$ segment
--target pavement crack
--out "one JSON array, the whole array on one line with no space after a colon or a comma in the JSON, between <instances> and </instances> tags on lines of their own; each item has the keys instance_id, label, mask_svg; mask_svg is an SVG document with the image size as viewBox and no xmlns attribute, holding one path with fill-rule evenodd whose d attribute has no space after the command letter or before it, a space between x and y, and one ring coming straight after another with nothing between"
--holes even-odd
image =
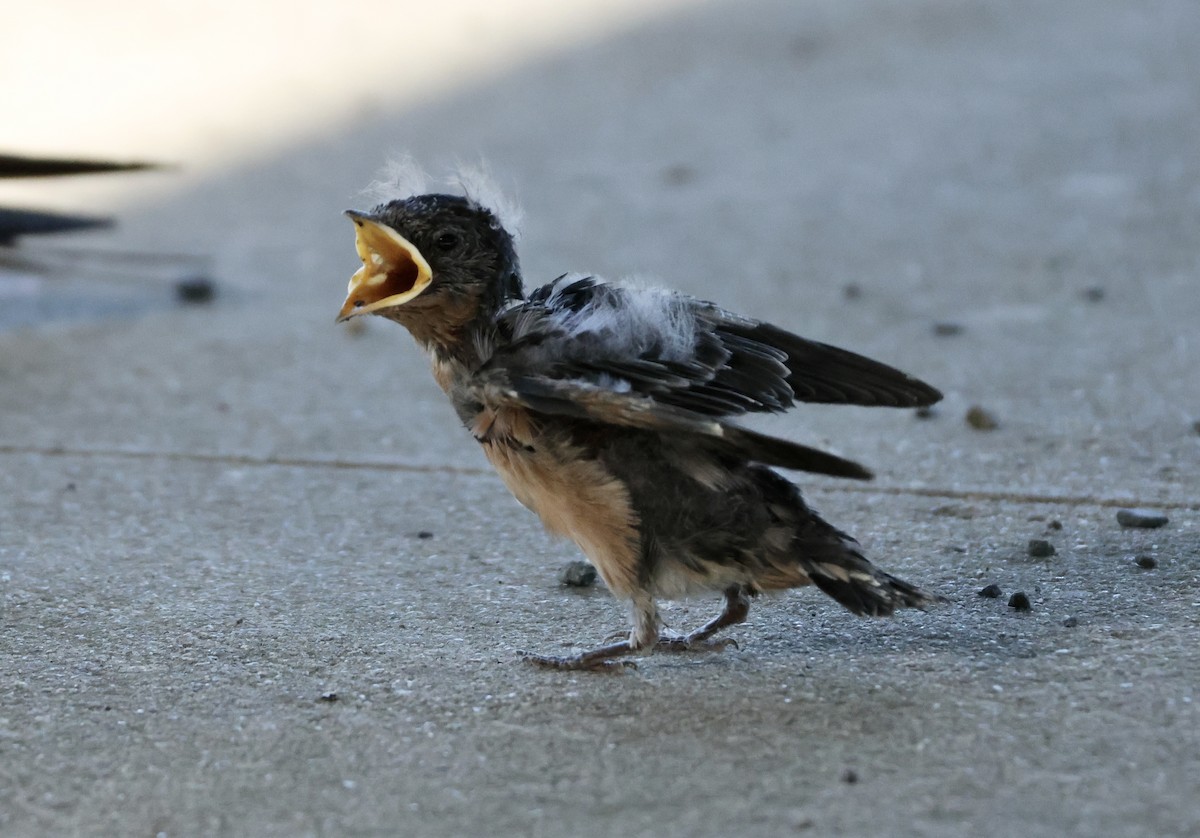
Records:
<instances>
[{"instance_id":1,"label":"pavement crack","mask_svg":"<svg viewBox=\"0 0 1200 838\"><path fill-rule=\"evenodd\" d=\"M1077 494L1032 493L1001 490L971 489L958 489L930 487L840 485L821 488L824 490L845 493L897 495L925 497L950 500L1007 502L1036 505L1094 506L1120 508L1146 508L1200 511L1200 501L1174 500L1151 500L1126 497L1107 497L1095 495Z\"/></svg>"},{"instance_id":2,"label":"pavement crack","mask_svg":"<svg viewBox=\"0 0 1200 838\"><path fill-rule=\"evenodd\" d=\"M56 446L44 448L30 446L0 445L0 455L28 455L52 457L115 458L220 464L237 466L359 470L457 474L462 475L483 476L492 474L491 469L442 465L429 465L371 460L354 460L342 458L309 458L266 455L231 454L161 451L151 451L139 449L76 449Z\"/></svg>"},{"instance_id":3,"label":"pavement crack","mask_svg":"<svg viewBox=\"0 0 1200 838\"><path fill-rule=\"evenodd\" d=\"M79 449L56 446L51 447L0 445L0 455L94 458L120 458L270 468L330 469L479 476L495 476L490 468L424 464L340 458L312 458L266 455L204 453L131 449ZM1146 507L1158 509L1200 511L1200 501L1109 497L1100 495L1039 493L983 489L961 489L926 486L822 484L807 487L830 493L901 496L984 502L1007 502L1032 505L1090 506L1119 508Z\"/></svg>"}]
</instances>

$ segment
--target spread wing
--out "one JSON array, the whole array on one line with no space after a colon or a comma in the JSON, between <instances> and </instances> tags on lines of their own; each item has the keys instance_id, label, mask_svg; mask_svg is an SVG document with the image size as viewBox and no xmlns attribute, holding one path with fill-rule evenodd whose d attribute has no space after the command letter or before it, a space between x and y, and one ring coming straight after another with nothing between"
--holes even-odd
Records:
<instances>
[{"instance_id":1,"label":"spread wing","mask_svg":"<svg viewBox=\"0 0 1200 838\"><path fill-rule=\"evenodd\" d=\"M752 430L659 402L649 397L614 390L578 379L559 379L533 374L500 377L494 374L477 383L476 394L481 402L495 408L519 408L543 414L584 419L609 425L693 436L698 445L710 450L785 468L856 479L872 479L871 472L857 463L810 447L758 433Z\"/></svg>"},{"instance_id":2,"label":"spread wing","mask_svg":"<svg viewBox=\"0 0 1200 838\"><path fill-rule=\"evenodd\" d=\"M482 404L526 408L541 413L582 418L609 424L696 435L706 445L736 451L740 456L773 465L861 479L871 476L862 466L820 451L753 432L727 421L746 412L783 411L800 401L868 405L913 406L935 402L941 395L929 386L890 367L840 349L800 338L773 326L726 312L717 306L666 290L611 286L592 278L562 277L500 315L480 352L487 360L475 375L473 388Z\"/></svg>"}]
</instances>

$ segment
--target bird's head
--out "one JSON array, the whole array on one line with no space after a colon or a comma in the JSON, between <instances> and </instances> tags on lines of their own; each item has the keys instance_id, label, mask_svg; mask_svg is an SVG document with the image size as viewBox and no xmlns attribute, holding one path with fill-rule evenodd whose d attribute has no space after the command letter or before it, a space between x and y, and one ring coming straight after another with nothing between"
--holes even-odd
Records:
<instances>
[{"instance_id":1,"label":"bird's head","mask_svg":"<svg viewBox=\"0 0 1200 838\"><path fill-rule=\"evenodd\" d=\"M356 249L363 265L350 279L347 297L338 316L339 322L363 314L377 314L402 323L419 337L422 330L438 327L437 319L469 320L521 295L520 276L513 238L491 211L465 197L440 194L426 194L388 202L367 213L347 211L356 228Z\"/></svg>"}]
</instances>

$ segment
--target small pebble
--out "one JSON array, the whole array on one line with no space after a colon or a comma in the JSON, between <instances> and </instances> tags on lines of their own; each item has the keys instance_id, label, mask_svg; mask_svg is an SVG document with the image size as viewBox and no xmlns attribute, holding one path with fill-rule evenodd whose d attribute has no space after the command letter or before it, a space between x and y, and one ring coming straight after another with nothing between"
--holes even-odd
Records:
<instances>
[{"instance_id":1,"label":"small pebble","mask_svg":"<svg viewBox=\"0 0 1200 838\"><path fill-rule=\"evenodd\" d=\"M861 298L863 292L860 285L853 283L849 283L843 287L842 292L845 299L849 300L853 300Z\"/></svg>"},{"instance_id":2,"label":"small pebble","mask_svg":"<svg viewBox=\"0 0 1200 838\"><path fill-rule=\"evenodd\" d=\"M330 703L335 702L339 700L338 694L335 692L326 692L319 697L319 701Z\"/></svg>"},{"instance_id":3,"label":"small pebble","mask_svg":"<svg viewBox=\"0 0 1200 838\"><path fill-rule=\"evenodd\" d=\"M858 782L859 778L857 772L852 769L847 768L842 772L841 777L842 782L849 784L854 784Z\"/></svg>"},{"instance_id":4,"label":"small pebble","mask_svg":"<svg viewBox=\"0 0 1200 838\"><path fill-rule=\"evenodd\" d=\"M1026 593L1022 591L1018 591L1011 596L1008 602L1009 607L1013 608L1019 611L1027 611L1031 610L1031 603Z\"/></svg>"},{"instance_id":5,"label":"small pebble","mask_svg":"<svg viewBox=\"0 0 1200 838\"><path fill-rule=\"evenodd\" d=\"M567 564L563 567L559 575L560 584L571 587L586 588L595 585L598 575L596 570L590 563L583 561L575 561Z\"/></svg>"},{"instance_id":6,"label":"small pebble","mask_svg":"<svg viewBox=\"0 0 1200 838\"><path fill-rule=\"evenodd\" d=\"M1063 525L1061 521L1057 520L1051 520L1048 524L1048 529L1056 531L1060 531L1063 529Z\"/></svg>"},{"instance_id":7,"label":"small pebble","mask_svg":"<svg viewBox=\"0 0 1200 838\"><path fill-rule=\"evenodd\" d=\"M1094 286L1084 289L1081 293L1084 299L1090 302L1099 302L1103 300L1105 296L1105 288L1098 286Z\"/></svg>"},{"instance_id":8,"label":"small pebble","mask_svg":"<svg viewBox=\"0 0 1200 838\"><path fill-rule=\"evenodd\" d=\"M673 164L663 169L661 174L664 183L671 186L683 186L692 183L697 177L698 173L694 168L685 164Z\"/></svg>"},{"instance_id":9,"label":"small pebble","mask_svg":"<svg viewBox=\"0 0 1200 838\"><path fill-rule=\"evenodd\" d=\"M1073 616L1069 616L1062 620L1062 624L1064 627L1071 628L1078 626L1078 618Z\"/></svg>"},{"instance_id":10,"label":"small pebble","mask_svg":"<svg viewBox=\"0 0 1200 838\"><path fill-rule=\"evenodd\" d=\"M434 537L434 533L430 531L418 531L416 534L417 539L426 540L430 539Z\"/></svg>"},{"instance_id":11,"label":"small pebble","mask_svg":"<svg viewBox=\"0 0 1200 838\"><path fill-rule=\"evenodd\" d=\"M1154 557L1147 555L1139 555L1135 558L1135 562L1139 568L1146 569L1154 569L1158 566L1158 562Z\"/></svg>"},{"instance_id":12,"label":"small pebble","mask_svg":"<svg viewBox=\"0 0 1200 838\"><path fill-rule=\"evenodd\" d=\"M928 406L917 407L915 411L915 416L919 419L931 419L936 415L934 410Z\"/></svg>"},{"instance_id":13,"label":"small pebble","mask_svg":"<svg viewBox=\"0 0 1200 838\"><path fill-rule=\"evenodd\" d=\"M1116 518L1121 527L1138 528L1158 528L1166 525L1169 519L1165 514L1150 509L1122 509L1117 512Z\"/></svg>"},{"instance_id":14,"label":"small pebble","mask_svg":"<svg viewBox=\"0 0 1200 838\"><path fill-rule=\"evenodd\" d=\"M997 584L989 584L978 592L978 596L992 599L999 598L1003 593L1002 589Z\"/></svg>"},{"instance_id":15,"label":"small pebble","mask_svg":"<svg viewBox=\"0 0 1200 838\"><path fill-rule=\"evenodd\" d=\"M960 334L964 331L964 327L960 324L952 322L938 322L933 325L932 331L934 335L940 337L947 337L956 336Z\"/></svg>"},{"instance_id":16,"label":"small pebble","mask_svg":"<svg viewBox=\"0 0 1200 838\"><path fill-rule=\"evenodd\" d=\"M988 431L996 429L999 425L998 421L995 416L981 406L976 405L970 407L967 412L965 417L967 424L975 430Z\"/></svg>"},{"instance_id":17,"label":"small pebble","mask_svg":"<svg viewBox=\"0 0 1200 838\"><path fill-rule=\"evenodd\" d=\"M1028 541L1027 549L1028 555L1035 558L1044 558L1052 556L1056 553L1055 546L1048 541L1043 539L1032 539Z\"/></svg>"},{"instance_id":18,"label":"small pebble","mask_svg":"<svg viewBox=\"0 0 1200 838\"><path fill-rule=\"evenodd\" d=\"M210 278L200 275L196 275L179 279L175 284L176 298L182 302L193 304L210 302L216 297L216 285Z\"/></svg>"}]
</instances>

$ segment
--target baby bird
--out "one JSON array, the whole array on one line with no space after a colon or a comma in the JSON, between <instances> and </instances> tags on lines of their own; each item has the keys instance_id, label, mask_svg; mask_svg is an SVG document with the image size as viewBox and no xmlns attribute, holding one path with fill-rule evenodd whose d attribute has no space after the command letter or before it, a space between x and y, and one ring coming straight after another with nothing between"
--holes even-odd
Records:
<instances>
[{"instance_id":1,"label":"baby bird","mask_svg":"<svg viewBox=\"0 0 1200 838\"><path fill-rule=\"evenodd\" d=\"M513 495L539 516L548 531L573 539L614 594L630 604L633 629L597 648L567 657L522 653L533 664L560 670L619 669L630 654L724 648L717 631L745 620L752 596L813 583L856 615L885 616L900 607L922 608L940 599L871 565L855 540L808 508L798 488L770 467L869 480L870 472L852 461L742 427L733 420L744 413L783 411L801 402L908 408L932 404L942 397L936 389L889 366L673 291L610 284L591 276L565 275L525 295L513 238L493 211L467 196L423 194L382 204L370 212L346 212L356 227L356 247L363 266L353 275L339 321L370 313L402 324L430 356L434 377ZM707 591L722 592L722 612L688 634L665 632L655 602Z\"/></svg>"}]
</instances>

